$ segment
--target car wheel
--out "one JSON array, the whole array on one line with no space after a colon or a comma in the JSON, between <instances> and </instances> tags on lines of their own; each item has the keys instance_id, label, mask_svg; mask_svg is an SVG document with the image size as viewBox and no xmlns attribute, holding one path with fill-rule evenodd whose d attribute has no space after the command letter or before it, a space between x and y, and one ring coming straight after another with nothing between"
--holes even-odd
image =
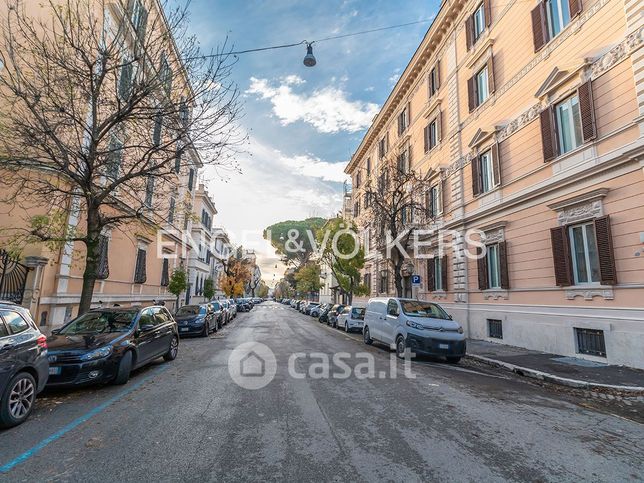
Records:
<instances>
[{"instance_id":1,"label":"car wheel","mask_svg":"<svg viewBox=\"0 0 644 483\"><path fill-rule=\"evenodd\" d=\"M163 356L164 360L168 362L173 360L176 358L178 351L178 339L175 335L171 341L168 351Z\"/></svg>"},{"instance_id":2,"label":"car wheel","mask_svg":"<svg viewBox=\"0 0 644 483\"><path fill-rule=\"evenodd\" d=\"M123 385L127 383L129 379L132 367L133 361L133 353L128 350L121 359L119 363L117 374L113 382L116 385Z\"/></svg>"},{"instance_id":3,"label":"car wheel","mask_svg":"<svg viewBox=\"0 0 644 483\"><path fill-rule=\"evenodd\" d=\"M344 328L345 332L348 333L349 331L348 323L346 322L345 321Z\"/></svg>"},{"instance_id":4,"label":"car wheel","mask_svg":"<svg viewBox=\"0 0 644 483\"><path fill-rule=\"evenodd\" d=\"M36 383L34 377L28 373L22 372L14 376L10 381L2 395L2 405L0 408L0 427L7 428L20 424L27 419L33 408L36 396Z\"/></svg>"},{"instance_id":5,"label":"car wheel","mask_svg":"<svg viewBox=\"0 0 644 483\"><path fill-rule=\"evenodd\" d=\"M461 360L461 357L457 356L449 356L447 357L446 358L447 362L450 363L456 364L457 363Z\"/></svg>"},{"instance_id":6,"label":"car wheel","mask_svg":"<svg viewBox=\"0 0 644 483\"><path fill-rule=\"evenodd\" d=\"M365 344L370 345L374 342L373 341L370 336L370 334L368 326L365 326L363 330L363 340Z\"/></svg>"},{"instance_id":7,"label":"car wheel","mask_svg":"<svg viewBox=\"0 0 644 483\"><path fill-rule=\"evenodd\" d=\"M402 335L399 335L396 340L396 353L397 357L401 358L401 359L405 357L406 346L404 338Z\"/></svg>"}]
</instances>

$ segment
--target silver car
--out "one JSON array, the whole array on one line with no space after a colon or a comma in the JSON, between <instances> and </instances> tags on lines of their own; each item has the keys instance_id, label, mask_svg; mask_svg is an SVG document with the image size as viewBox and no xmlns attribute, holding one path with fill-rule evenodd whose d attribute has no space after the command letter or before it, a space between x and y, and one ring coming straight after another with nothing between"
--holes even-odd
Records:
<instances>
[{"instance_id":1,"label":"silver car","mask_svg":"<svg viewBox=\"0 0 644 483\"><path fill-rule=\"evenodd\" d=\"M396 350L397 355L403 358L408 347L415 354L423 354L433 356L445 356L448 362L457 363L466 353L466 342L462 327L441 307L435 303L411 299L379 297L370 299L367 306L364 320L363 337L365 344L371 344L374 340L388 345Z\"/></svg>"},{"instance_id":2,"label":"silver car","mask_svg":"<svg viewBox=\"0 0 644 483\"><path fill-rule=\"evenodd\" d=\"M346 330L344 332L350 332L356 330L362 332L364 322L365 312L366 311L365 307L353 306L346 306L337 317L337 328Z\"/></svg>"}]
</instances>

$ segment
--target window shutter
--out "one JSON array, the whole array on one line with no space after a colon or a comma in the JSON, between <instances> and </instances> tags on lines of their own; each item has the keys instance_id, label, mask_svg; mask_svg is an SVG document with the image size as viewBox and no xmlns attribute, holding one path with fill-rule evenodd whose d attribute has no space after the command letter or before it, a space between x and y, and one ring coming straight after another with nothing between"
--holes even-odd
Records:
<instances>
[{"instance_id":1,"label":"window shutter","mask_svg":"<svg viewBox=\"0 0 644 483\"><path fill-rule=\"evenodd\" d=\"M435 274L435 265L434 258L429 258L431 259L427 259L427 291L436 291Z\"/></svg>"},{"instance_id":2,"label":"window shutter","mask_svg":"<svg viewBox=\"0 0 644 483\"><path fill-rule=\"evenodd\" d=\"M493 172L493 178L494 186L500 186L501 182L501 169L499 153L499 144L498 142L493 145L491 150L492 154Z\"/></svg>"},{"instance_id":3,"label":"window shutter","mask_svg":"<svg viewBox=\"0 0 644 483\"><path fill-rule=\"evenodd\" d=\"M570 253L569 241L568 238L566 226L551 228L551 241L553 257L556 285L559 286L568 286L572 285L572 279Z\"/></svg>"},{"instance_id":4,"label":"window shutter","mask_svg":"<svg viewBox=\"0 0 644 483\"><path fill-rule=\"evenodd\" d=\"M389 134L387 131L385 138L385 155L389 150Z\"/></svg>"},{"instance_id":5,"label":"window shutter","mask_svg":"<svg viewBox=\"0 0 644 483\"><path fill-rule=\"evenodd\" d=\"M491 0L484 0L484 6L485 24L488 28L491 24Z\"/></svg>"},{"instance_id":6,"label":"window shutter","mask_svg":"<svg viewBox=\"0 0 644 483\"><path fill-rule=\"evenodd\" d=\"M548 41L548 32L545 21L546 21L545 4L542 0L531 12L534 49L535 52L539 51Z\"/></svg>"},{"instance_id":7,"label":"window shutter","mask_svg":"<svg viewBox=\"0 0 644 483\"><path fill-rule=\"evenodd\" d=\"M548 162L555 158L557 154L557 150L555 146L554 126L553 117L553 113L552 106L543 110L540 114L542 146L544 162Z\"/></svg>"},{"instance_id":8,"label":"window shutter","mask_svg":"<svg viewBox=\"0 0 644 483\"><path fill-rule=\"evenodd\" d=\"M569 7L570 17L571 19L580 14L582 10L582 4L581 0L568 0L569 2Z\"/></svg>"},{"instance_id":9,"label":"window shutter","mask_svg":"<svg viewBox=\"0 0 644 483\"><path fill-rule=\"evenodd\" d=\"M141 14L138 26L137 27L137 34L139 38L142 42L143 40L146 32L148 16L148 10L143 7L141 7Z\"/></svg>"},{"instance_id":10,"label":"window shutter","mask_svg":"<svg viewBox=\"0 0 644 483\"><path fill-rule=\"evenodd\" d=\"M478 284L480 290L484 290L488 289L487 264L487 256L481 256L483 250L480 246L477 250L479 257L477 260L478 278Z\"/></svg>"},{"instance_id":11,"label":"window shutter","mask_svg":"<svg viewBox=\"0 0 644 483\"><path fill-rule=\"evenodd\" d=\"M488 85L489 93L491 94L495 92L494 68L493 56L491 55L487 62L488 78Z\"/></svg>"},{"instance_id":12,"label":"window shutter","mask_svg":"<svg viewBox=\"0 0 644 483\"><path fill-rule=\"evenodd\" d=\"M479 172L479 158L477 155L471 162L472 186L473 191L473 195L475 196L479 195L481 190L480 185L481 182Z\"/></svg>"},{"instance_id":13,"label":"window shutter","mask_svg":"<svg viewBox=\"0 0 644 483\"><path fill-rule=\"evenodd\" d=\"M596 137L596 129L593 105L592 84L590 80L578 87L578 95L583 137L584 142L588 142Z\"/></svg>"},{"instance_id":14,"label":"window shutter","mask_svg":"<svg viewBox=\"0 0 644 483\"><path fill-rule=\"evenodd\" d=\"M448 279L447 274L447 268L448 262L447 257L445 254L441 259L441 270L442 286L442 290L447 292L448 288L447 279Z\"/></svg>"},{"instance_id":15,"label":"window shutter","mask_svg":"<svg viewBox=\"0 0 644 483\"><path fill-rule=\"evenodd\" d=\"M397 121L398 131L398 135L400 135L401 134L403 130L402 129L402 113L398 115Z\"/></svg>"},{"instance_id":16,"label":"window shutter","mask_svg":"<svg viewBox=\"0 0 644 483\"><path fill-rule=\"evenodd\" d=\"M109 278L109 266L108 257L109 241L109 237L105 235L100 235L99 238L99 247L98 245L99 256L97 272L97 279L102 280Z\"/></svg>"},{"instance_id":17,"label":"window shutter","mask_svg":"<svg viewBox=\"0 0 644 483\"><path fill-rule=\"evenodd\" d=\"M160 109L155 115L154 124L153 139L153 143L155 147L159 146L161 141L162 123L162 115Z\"/></svg>"},{"instance_id":18,"label":"window shutter","mask_svg":"<svg viewBox=\"0 0 644 483\"><path fill-rule=\"evenodd\" d=\"M137 257L136 261L135 272L134 283L138 283L140 284L145 283L147 278L146 275L146 250L139 248L137 252Z\"/></svg>"},{"instance_id":19,"label":"window shutter","mask_svg":"<svg viewBox=\"0 0 644 483\"><path fill-rule=\"evenodd\" d=\"M406 128L408 129L410 128L412 121L411 106L411 102L409 102L407 103L406 114L407 119Z\"/></svg>"},{"instance_id":20,"label":"window shutter","mask_svg":"<svg viewBox=\"0 0 644 483\"><path fill-rule=\"evenodd\" d=\"M437 140L439 143L442 139L442 112L443 111L439 110L436 120L437 130Z\"/></svg>"},{"instance_id":21,"label":"window shutter","mask_svg":"<svg viewBox=\"0 0 644 483\"><path fill-rule=\"evenodd\" d=\"M435 88L436 92L440 87L440 60L437 60L435 66L435 81L436 83Z\"/></svg>"},{"instance_id":22,"label":"window shutter","mask_svg":"<svg viewBox=\"0 0 644 483\"><path fill-rule=\"evenodd\" d=\"M607 285L615 285L617 281L614 253L610 225L610 217L608 215L594 219L594 221L599 263L601 283Z\"/></svg>"},{"instance_id":23,"label":"window shutter","mask_svg":"<svg viewBox=\"0 0 644 483\"><path fill-rule=\"evenodd\" d=\"M507 249L507 241L498 242L499 252L500 280L500 287L503 289L509 289L509 276L508 272Z\"/></svg>"},{"instance_id":24,"label":"window shutter","mask_svg":"<svg viewBox=\"0 0 644 483\"><path fill-rule=\"evenodd\" d=\"M472 16L468 16L466 20L465 26L466 34L466 40L467 50L471 50L473 43L473 18Z\"/></svg>"},{"instance_id":25,"label":"window shutter","mask_svg":"<svg viewBox=\"0 0 644 483\"><path fill-rule=\"evenodd\" d=\"M442 189L443 182L441 178L439 178L437 186L437 191L438 189L437 196L437 214L440 215L443 213L443 187Z\"/></svg>"},{"instance_id":26,"label":"window shutter","mask_svg":"<svg viewBox=\"0 0 644 483\"><path fill-rule=\"evenodd\" d=\"M424 151L426 154L429 150L429 125L427 125L424 129Z\"/></svg>"},{"instance_id":27,"label":"window shutter","mask_svg":"<svg viewBox=\"0 0 644 483\"><path fill-rule=\"evenodd\" d=\"M162 272L160 284L162 286L168 286L169 284L169 262L167 258L164 258L163 261L162 268Z\"/></svg>"},{"instance_id":28,"label":"window shutter","mask_svg":"<svg viewBox=\"0 0 644 483\"><path fill-rule=\"evenodd\" d=\"M476 96L476 87L475 76L468 79L468 101L469 111L471 112L477 107Z\"/></svg>"}]
</instances>

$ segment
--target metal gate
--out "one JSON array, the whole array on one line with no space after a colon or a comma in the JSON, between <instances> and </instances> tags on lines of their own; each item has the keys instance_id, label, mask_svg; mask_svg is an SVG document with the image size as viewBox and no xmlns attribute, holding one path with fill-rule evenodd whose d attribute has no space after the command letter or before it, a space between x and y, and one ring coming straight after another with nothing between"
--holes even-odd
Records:
<instances>
[{"instance_id":1,"label":"metal gate","mask_svg":"<svg viewBox=\"0 0 644 483\"><path fill-rule=\"evenodd\" d=\"M22 304L27 276L30 268L19 262L17 258L12 258L6 251L0 249L0 300L10 301L18 304Z\"/></svg>"}]
</instances>

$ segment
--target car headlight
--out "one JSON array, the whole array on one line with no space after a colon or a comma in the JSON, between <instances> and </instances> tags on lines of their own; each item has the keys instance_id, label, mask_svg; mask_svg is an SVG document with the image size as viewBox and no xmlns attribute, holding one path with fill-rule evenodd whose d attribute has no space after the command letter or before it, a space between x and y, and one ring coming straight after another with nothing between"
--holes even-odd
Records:
<instances>
[{"instance_id":1,"label":"car headlight","mask_svg":"<svg viewBox=\"0 0 644 483\"><path fill-rule=\"evenodd\" d=\"M424 330L424 326L421 325L412 321L406 321L406 325L412 328L419 330Z\"/></svg>"},{"instance_id":2,"label":"car headlight","mask_svg":"<svg viewBox=\"0 0 644 483\"><path fill-rule=\"evenodd\" d=\"M463 328L460 325L457 330L457 331L459 334L463 334L464 332Z\"/></svg>"},{"instance_id":3,"label":"car headlight","mask_svg":"<svg viewBox=\"0 0 644 483\"><path fill-rule=\"evenodd\" d=\"M204 317L198 317L200 318L196 318L193 322L195 324L200 325L204 323L205 319Z\"/></svg>"},{"instance_id":4,"label":"car headlight","mask_svg":"<svg viewBox=\"0 0 644 483\"><path fill-rule=\"evenodd\" d=\"M87 353L80 357L81 360L86 361L97 359L109 356L112 352L112 346L106 346Z\"/></svg>"}]
</instances>

